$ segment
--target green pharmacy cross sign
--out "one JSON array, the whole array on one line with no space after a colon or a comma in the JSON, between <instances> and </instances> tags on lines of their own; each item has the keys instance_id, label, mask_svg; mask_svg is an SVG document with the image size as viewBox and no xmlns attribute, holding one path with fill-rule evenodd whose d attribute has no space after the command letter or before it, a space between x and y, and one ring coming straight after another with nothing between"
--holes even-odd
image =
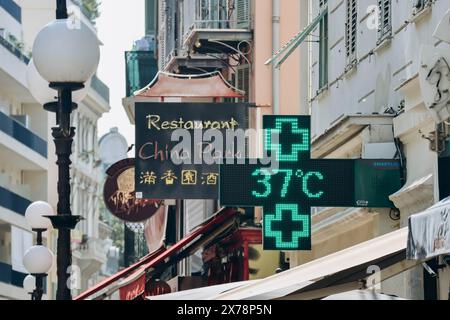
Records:
<instances>
[{"instance_id":1,"label":"green pharmacy cross sign","mask_svg":"<svg viewBox=\"0 0 450 320\"><path fill-rule=\"evenodd\" d=\"M393 207L388 196L401 188L402 169L399 160L360 160L338 159L311 159L310 152L310 116L265 116L263 121L265 132L264 147L267 154L274 155L272 163L263 159L246 159L245 163L231 164L221 164L220 169L220 202L222 206L245 207L263 207L263 237L265 250L311 250L311 207Z\"/></svg>"}]
</instances>

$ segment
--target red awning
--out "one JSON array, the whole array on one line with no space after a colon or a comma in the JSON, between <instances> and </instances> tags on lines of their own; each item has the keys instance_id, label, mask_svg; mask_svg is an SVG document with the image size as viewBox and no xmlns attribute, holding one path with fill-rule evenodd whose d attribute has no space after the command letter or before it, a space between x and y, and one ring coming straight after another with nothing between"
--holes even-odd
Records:
<instances>
[{"instance_id":1,"label":"red awning","mask_svg":"<svg viewBox=\"0 0 450 320\"><path fill-rule=\"evenodd\" d=\"M104 280L92 288L76 297L74 300L83 300L90 297L111 285L116 283L116 287L111 289L114 291L120 290L121 299L132 300L143 294L145 289L145 284L147 272L164 264L167 259L174 256L185 248L196 244L198 240L205 236L209 235L213 238L216 236L215 231L219 232L233 222L238 213L235 209L227 208L223 208L211 218L201 225L195 230L169 249L161 249L154 253L148 255L135 264ZM193 249L188 248L187 253L194 253Z\"/></svg>"},{"instance_id":2,"label":"red awning","mask_svg":"<svg viewBox=\"0 0 450 320\"><path fill-rule=\"evenodd\" d=\"M135 93L135 97L170 98L241 98L245 96L245 92L239 90L235 88L225 80L219 72L197 75L181 75L159 72L153 81L145 88Z\"/></svg>"}]
</instances>

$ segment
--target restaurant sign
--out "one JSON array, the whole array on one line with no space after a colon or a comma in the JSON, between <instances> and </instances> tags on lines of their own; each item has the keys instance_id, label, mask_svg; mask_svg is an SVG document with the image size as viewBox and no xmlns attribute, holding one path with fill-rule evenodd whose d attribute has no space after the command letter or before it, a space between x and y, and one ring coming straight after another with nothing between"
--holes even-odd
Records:
<instances>
[{"instance_id":1,"label":"restaurant sign","mask_svg":"<svg viewBox=\"0 0 450 320\"><path fill-rule=\"evenodd\" d=\"M219 164L225 158L246 158L245 143L234 144L234 139L230 133L247 130L248 126L248 104L242 103L136 103L136 170L135 177L137 198L152 199L218 199ZM239 147L244 147L244 151L240 151Z\"/></svg>"}]
</instances>

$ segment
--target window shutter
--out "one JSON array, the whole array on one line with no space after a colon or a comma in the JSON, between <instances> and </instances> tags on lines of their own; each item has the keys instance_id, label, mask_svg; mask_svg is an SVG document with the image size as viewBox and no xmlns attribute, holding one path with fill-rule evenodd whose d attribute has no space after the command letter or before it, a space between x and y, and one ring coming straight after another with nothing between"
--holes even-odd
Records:
<instances>
[{"instance_id":1,"label":"window shutter","mask_svg":"<svg viewBox=\"0 0 450 320\"><path fill-rule=\"evenodd\" d=\"M347 0L347 8L346 31L346 55L348 64L352 64L356 60L357 30L357 4L356 0Z\"/></svg>"},{"instance_id":2,"label":"window shutter","mask_svg":"<svg viewBox=\"0 0 450 320\"><path fill-rule=\"evenodd\" d=\"M392 15L391 10L391 1L389 0L378 0L379 18L378 40L379 42L383 40L387 37L391 35L392 28L391 15Z\"/></svg>"},{"instance_id":3,"label":"window shutter","mask_svg":"<svg viewBox=\"0 0 450 320\"><path fill-rule=\"evenodd\" d=\"M236 0L236 12L237 28L245 29L249 29L250 27L250 0Z\"/></svg>"},{"instance_id":4,"label":"window shutter","mask_svg":"<svg viewBox=\"0 0 450 320\"><path fill-rule=\"evenodd\" d=\"M250 69L249 65L244 65L236 67L236 71L235 86L240 90L245 91L245 97L242 99L238 99L243 102L248 102L250 98Z\"/></svg>"}]
</instances>

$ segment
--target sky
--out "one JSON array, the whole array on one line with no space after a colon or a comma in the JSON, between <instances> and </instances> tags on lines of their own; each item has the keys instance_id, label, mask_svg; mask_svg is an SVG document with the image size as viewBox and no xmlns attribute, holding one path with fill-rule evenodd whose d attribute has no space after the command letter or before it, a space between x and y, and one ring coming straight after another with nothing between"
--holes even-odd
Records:
<instances>
[{"instance_id":1,"label":"sky","mask_svg":"<svg viewBox=\"0 0 450 320\"><path fill-rule=\"evenodd\" d=\"M122 105L122 98L125 97L125 67L124 52L131 49L134 41L139 39L144 36L145 30L145 21L144 0L128 0L124 1L110 0L102 0L100 8L101 14L96 23L99 37L104 44L101 48L101 57L99 67L97 73L100 79L110 87L110 99L111 111L100 119L98 123L98 127L99 137L109 132L109 128L118 127L120 133L124 135L130 145L134 143L134 127L130 123Z\"/></svg>"}]
</instances>

